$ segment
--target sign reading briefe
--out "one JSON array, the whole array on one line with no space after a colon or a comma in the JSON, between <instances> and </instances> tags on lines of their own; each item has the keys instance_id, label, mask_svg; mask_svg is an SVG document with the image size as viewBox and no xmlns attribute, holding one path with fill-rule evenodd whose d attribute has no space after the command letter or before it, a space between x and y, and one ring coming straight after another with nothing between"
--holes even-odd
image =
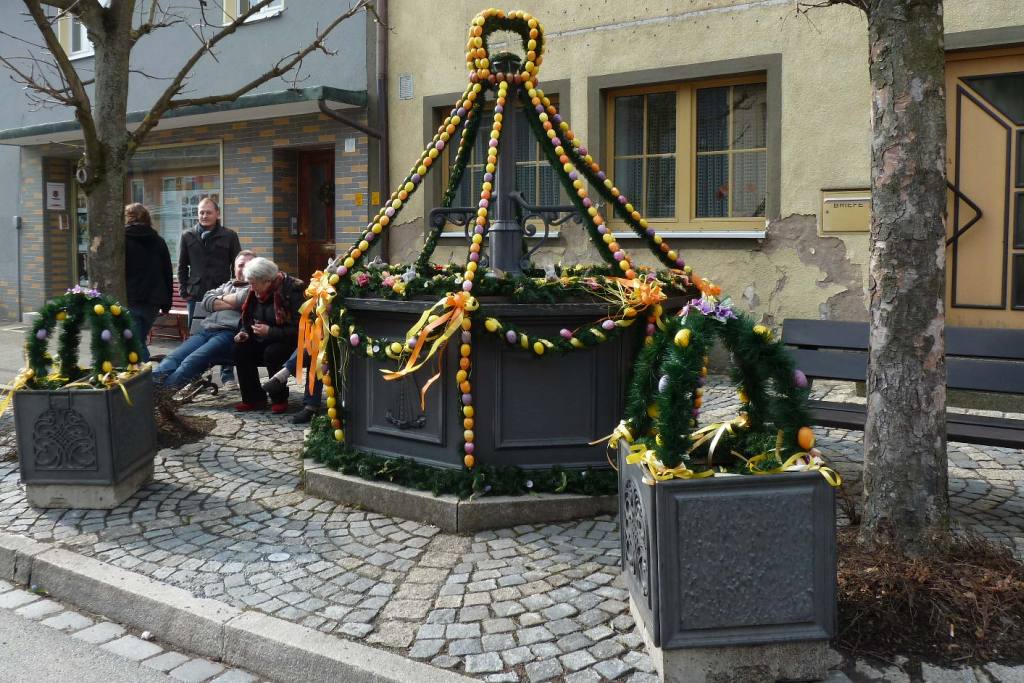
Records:
<instances>
[{"instance_id":1,"label":"sign reading briefe","mask_svg":"<svg viewBox=\"0 0 1024 683\"><path fill-rule=\"evenodd\" d=\"M869 189L854 189L850 190L821 190L820 230L821 234L841 232L866 232L870 230L871 212L871 194Z\"/></svg>"}]
</instances>

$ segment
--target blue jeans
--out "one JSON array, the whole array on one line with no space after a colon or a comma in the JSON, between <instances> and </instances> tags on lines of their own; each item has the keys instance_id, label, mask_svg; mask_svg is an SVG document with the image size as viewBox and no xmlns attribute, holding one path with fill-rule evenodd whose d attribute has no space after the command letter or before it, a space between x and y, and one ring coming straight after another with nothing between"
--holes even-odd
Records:
<instances>
[{"instance_id":1,"label":"blue jeans","mask_svg":"<svg viewBox=\"0 0 1024 683\"><path fill-rule=\"evenodd\" d=\"M170 388L179 388L184 386L214 365L233 361L234 341L234 330L218 330L214 331L202 330L191 336L176 349L166 356L154 373L154 380Z\"/></svg>"},{"instance_id":2,"label":"blue jeans","mask_svg":"<svg viewBox=\"0 0 1024 683\"><path fill-rule=\"evenodd\" d=\"M147 362L150 358L150 353L147 344L147 339L150 331L159 313L158 307L149 305L131 307L129 311L132 317L132 328L134 337L138 340L141 346L141 354L140 358L142 362Z\"/></svg>"},{"instance_id":3,"label":"blue jeans","mask_svg":"<svg viewBox=\"0 0 1024 683\"><path fill-rule=\"evenodd\" d=\"M221 364L221 382L224 384L235 379L234 372L234 365L230 364ZM200 302L190 299L187 302L188 317L187 322L188 329L191 330L193 322L195 318L195 310Z\"/></svg>"},{"instance_id":4,"label":"blue jeans","mask_svg":"<svg viewBox=\"0 0 1024 683\"><path fill-rule=\"evenodd\" d=\"M310 393L308 389L308 378L303 384L303 405L307 406L314 409L319 409L321 403L323 384L319 379L315 380L313 391ZM289 358L284 365L291 375L295 376L297 365L297 349ZM315 371L309 363L307 365L307 374Z\"/></svg>"}]
</instances>

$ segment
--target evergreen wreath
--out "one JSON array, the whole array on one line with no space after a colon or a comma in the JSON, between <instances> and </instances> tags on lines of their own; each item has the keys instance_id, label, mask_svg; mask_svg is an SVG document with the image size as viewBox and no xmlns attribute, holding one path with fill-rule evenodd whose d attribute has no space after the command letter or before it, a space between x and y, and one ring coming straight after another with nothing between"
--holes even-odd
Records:
<instances>
[{"instance_id":1,"label":"evergreen wreath","mask_svg":"<svg viewBox=\"0 0 1024 683\"><path fill-rule=\"evenodd\" d=\"M134 337L131 314L116 300L95 290L75 287L63 295L49 301L41 307L26 337L26 353L27 367L24 373L24 387L38 389L56 389L68 384L84 381L98 387L107 385L115 370L126 363L129 371L137 371L142 348L139 340ZM88 325L91 331L92 368L80 367L78 354L80 336L84 325ZM56 360L48 353L48 344L58 324L60 325ZM50 370L56 361L56 370Z\"/></svg>"}]
</instances>

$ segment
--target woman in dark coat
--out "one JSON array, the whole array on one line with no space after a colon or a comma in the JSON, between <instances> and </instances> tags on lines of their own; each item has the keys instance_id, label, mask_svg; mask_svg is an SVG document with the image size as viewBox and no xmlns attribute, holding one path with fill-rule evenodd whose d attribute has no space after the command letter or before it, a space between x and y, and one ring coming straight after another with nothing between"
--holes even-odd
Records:
<instances>
[{"instance_id":1,"label":"woman in dark coat","mask_svg":"<svg viewBox=\"0 0 1024 683\"><path fill-rule=\"evenodd\" d=\"M172 303L173 274L167 243L152 227L149 211L140 202L126 205L124 213L126 226L125 266L127 303L133 322L133 331L142 346L142 361L148 361L150 355L146 343L149 332L159 314L170 310Z\"/></svg>"},{"instance_id":2,"label":"woman in dark coat","mask_svg":"<svg viewBox=\"0 0 1024 683\"><path fill-rule=\"evenodd\" d=\"M245 265L244 274L250 286L249 294L243 303L239 331L235 338L235 355L237 376L242 399L234 408L239 411L261 410L268 404L268 394L261 386L258 373L259 366L266 367L271 376L278 372L297 347L299 310L304 300L304 283L280 271L275 263L265 258L254 258ZM269 397L272 412L283 413L287 408L288 390L286 384Z\"/></svg>"}]
</instances>

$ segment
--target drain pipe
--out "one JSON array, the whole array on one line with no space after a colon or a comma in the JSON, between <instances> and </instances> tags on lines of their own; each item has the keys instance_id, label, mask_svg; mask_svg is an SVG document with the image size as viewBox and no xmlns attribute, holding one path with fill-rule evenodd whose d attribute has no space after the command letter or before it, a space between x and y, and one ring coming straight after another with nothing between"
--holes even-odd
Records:
<instances>
[{"instance_id":1,"label":"drain pipe","mask_svg":"<svg viewBox=\"0 0 1024 683\"><path fill-rule=\"evenodd\" d=\"M380 197L380 205L384 204L390 196L390 177L389 173L390 159L388 127L387 74L388 44L388 9L386 0L375 0L377 5L375 70L377 114L375 127L371 127L356 120L341 111L331 109L322 97L318 101L319 110L328 117L357 130L376 140L378 144L378 163L377 184ZM385 231L380 237L381 259L387 261L389 252L389 232Z\"/></svg>"},{"instance_id":2,"label":"drain pipe","mask_svg":"<svg viewBox=\"0 0 1024 683\"><path fill-rule=\"evenodd\" d=\"M377 129L380 133L378 151L378 187L380 194L381 205L388 201L391 190L389 169L390 165L388 91L388 0L376 0L377 10L376 47L376 57L375 62L376 74L377 118ZM384 231L382 235L381 248L381 256L384 261L390 262L390 231Z\"/></svg>"}]
</instances>

